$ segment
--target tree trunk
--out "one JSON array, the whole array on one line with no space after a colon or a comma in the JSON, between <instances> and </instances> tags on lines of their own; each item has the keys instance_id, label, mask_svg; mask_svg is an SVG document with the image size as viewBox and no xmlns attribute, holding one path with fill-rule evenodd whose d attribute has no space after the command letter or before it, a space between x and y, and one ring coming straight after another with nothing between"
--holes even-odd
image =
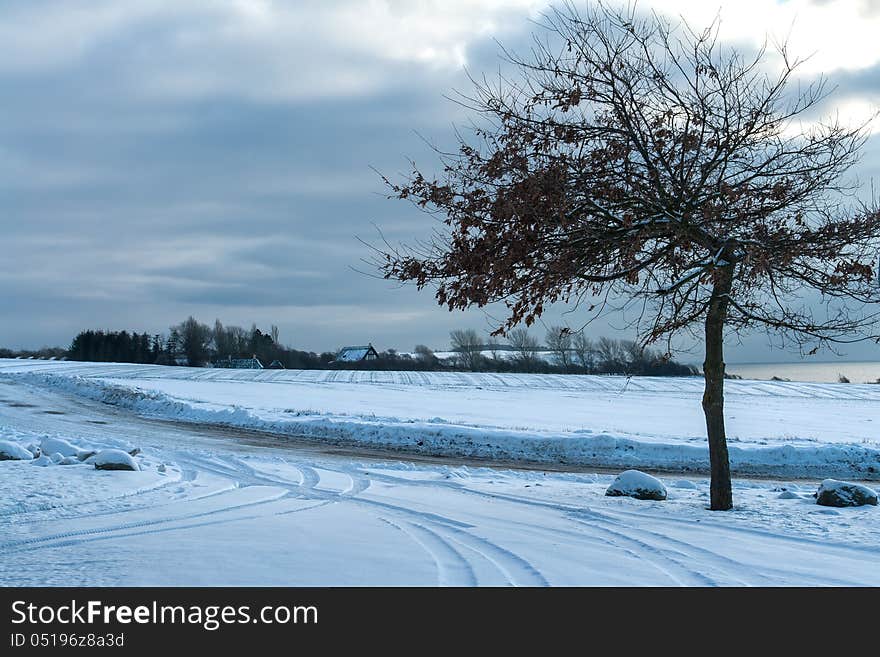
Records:
<instances>
[{"instance_id":1,"label":"tree trunk","mask_svg":"<svg viewBox=\"0 0 880 657\"><path fill-rule=\"evenodd\" d=\"M725 366L723 358L723 331L728 305L728 295L732 288L733 272L732 264L718 269L718 275L715 281L705 323L705 355L704 368L705 387L702 405L706 420L710 462L711 481L710 486L710 510L730 510L733 506L729 460L724 421L724 402L723 395Z\"/></svg>"}]
</instances>

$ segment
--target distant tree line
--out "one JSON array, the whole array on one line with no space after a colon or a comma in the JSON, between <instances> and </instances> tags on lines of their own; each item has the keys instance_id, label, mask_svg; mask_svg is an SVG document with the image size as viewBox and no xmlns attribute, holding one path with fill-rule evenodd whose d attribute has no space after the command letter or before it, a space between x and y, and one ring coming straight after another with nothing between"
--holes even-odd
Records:
<instances>
[{"instance_id":1,"label":"distant tree line","mask_svg":"<svg viewBox=\"0 0 880 657\"><path fill-rule=\"evenodd\" d=\"M691 365L679 363L652 349L643 348L633 341L602 337L595 341L579 332L572 332L563 327L551 327L546 332L544 345L526 329L518 328L509 332L505 344L485 339L474 329L457 330L450 332L450 349L453 353L451 358L440 358L426 345L417 345L412 354L398 352L392 349L379 353L378 359L353 363L330 363L330 367L336 369L425 371L449 370L483 372L513 372L579 374L614 374L643 376L690 376L699 374L699 370Z\"/></svg>"},{"instance_id":2,"label":"distant tree line","mask_svg":"<svg viewBox=\"0 0 880 657\"><path fill-rule=\"evenodd\" d=\"M149 363L155 363L163 347L160 336L152 336L146 333L141 334L124 331L116 332L109 332L89 330L80 333L75 337L68 351L67 357L72 360L106 362Z\"/></svg>"},{"instance_id":3,"label":"distant tree line","mask_svg":"<svg viewBox=\"0 0 880 657\"><path fill-rule=\"evenodd\" d=\"M594 341L581 332L573 332L565 327L554 326L547 329L543 346L527 329L517 328L508 332L506 344L488 343L473 329L452 331L450 335L451 347L458 367L471 371L643 375L656 376L689 376L699 374L699 370L693 366L677 362L656 350L643 347L632 341L601 337Z\"/></svg>"},{"instance_id":4,"label":"distant tree line","mask_svg":"<svg viewBox=\"0 0 880 657\"><path fill-rule=\"evenodd\" d=\"M0 358L23 358L46 359L62 359L68 355L68 350L61 347L43 347L39 349L31 349L13 350L6 348L0 348Z\"/></svg>"},{"instance_id":5,"label":"distant tree line","mask_svg":"<svg viewBox=\"0 0 880 657\"><path fill-rule=\"evenodd\" d=\"M248 330L238 326L225 326L218 318L211 327L191 317L169 328L167 335L120 331L84 330L74 338L69 349L51 348L25 352L0 349L0 357L66 358L78 361L115 362L167 365L205 366L219 361L257 357L266 368L276 361L287 369L341 369L427 371L523 372L541 373L685 376L700 374L695 367L669 359L655 350L642 348L636 342L603 337L593 340L582 333L554 325L546 331L543 344L525 328L510 330L505 342L488 340L474 329L455 330L450 333L450 355L440 358L426 345L417 345L411 353L401 353L394 349L379 352L378 358L359 362L335 362L335 353L302 351L281 344L278 327L273 325L266 333L253 324Z\"/></svg>"},{"instance_id":6,"label":"distant tree line","mask_svg":"<svg viewBox=\"0 0 880 657\"><path fill-rule=\"evenodd\" d=\"M203 366L219 360L257 357L265 366L277 360L286 368L303 369L324 369L334 358L335 354L300 351L281 345L278 338L278 327L272 326L266 334L254 325L249 330L236 326L224 326L218 318L212 327L190 317L181 323L171 327L167 335L119 331L85 330L76 335L65 355L71 360L83 361L140 363L145 364Z\"/></svg>"}]
</instances>

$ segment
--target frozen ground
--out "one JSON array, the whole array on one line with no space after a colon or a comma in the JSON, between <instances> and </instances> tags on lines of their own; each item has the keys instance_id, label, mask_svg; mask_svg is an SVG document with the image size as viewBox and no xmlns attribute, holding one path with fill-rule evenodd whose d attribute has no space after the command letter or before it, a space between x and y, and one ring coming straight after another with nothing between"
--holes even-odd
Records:
<instances>
[{"instance_id":1,"label":"frozen ground","mask_svg":"<svg viewBox=\"0 0 880 657\"><path fill-rule=\"evenodd\" d=\"M422 399L427 406L409 408L409 414L439 427L458 421L477 430L479 418L492 418L509 433L566 434L575 417L559 410L595 397L610 404L640 390L628 413L655 396L661 425L645 435L627 433L646 423L642 417L618 417L616 432L639 437L633 444L673 443L676 417L692 399L693 382L673 380L665 393L659 381L631 381L625 392L613 389L624 381L592 381L512 378L480 391L464 377L440 377L410 384L399 374L366 386L370 373L248 373L166 368L3 361L0 379L0 438L28 445L47 437L66 439L83 449L140 447L138 472L100 472L87 465L37 467L29 462L0 461L0 585L462 585L880 585L880 511L875 507L828 509L814 504L815 481L736 480L736 511L720 514L706 511L707 480L695 474L661 475L670 497L661 503L603 496L613 475L462 466L461 461L419 456L415 465L375 451L366 456L355 447L199 424L196 411L217 414L237 393L239 409L228 416L253 422L290 407L317 414L323 423L345 415L370 427L362 409L379 404L387 424L406 424L407 400ZM797 429L795 412L768 423L763 438L742 433L752 449L786 439L805 451L833 441L877 449L868 427L880 393L873 388L821 386L812 398L807 388L748 390L733 395L743 412L768 413L762 400L785 410L779 396L821 419L812 436L779 435ZM834 418L824 420L814 401L834 395L850 412L836 412L841 434L832 433ZM187 423L137 415L133 398L150 400L141 410L178 409ZM556 398L544 433L536 407L525 407L530 389L545 408ZM505 389L524 401L497 410ZM151 396L129 396L132 386L151 391ZM611 408L596 421L615 421ZM760 427L755 418L740 425ZM344 374L348 381L326 381Z\"/></svg>"}]
</instances>

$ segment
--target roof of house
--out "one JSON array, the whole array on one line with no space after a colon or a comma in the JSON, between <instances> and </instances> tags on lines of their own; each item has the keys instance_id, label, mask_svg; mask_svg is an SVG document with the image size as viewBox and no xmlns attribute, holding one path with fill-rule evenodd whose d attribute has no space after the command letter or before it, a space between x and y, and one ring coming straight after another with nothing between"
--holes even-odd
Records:
<instances>
[{"instance_id":1,"label":"roof of house","mask_svg":"<svg viewBox=\"0 0 880 657\"><path fill-rule=\"evenodd\" d=\"M366 346L351 346L342 348L336 356L336 361L351 362L355 362L363 360L369 354L377 355L377 352L371 344Z\"/></svg>"}]
</instances>

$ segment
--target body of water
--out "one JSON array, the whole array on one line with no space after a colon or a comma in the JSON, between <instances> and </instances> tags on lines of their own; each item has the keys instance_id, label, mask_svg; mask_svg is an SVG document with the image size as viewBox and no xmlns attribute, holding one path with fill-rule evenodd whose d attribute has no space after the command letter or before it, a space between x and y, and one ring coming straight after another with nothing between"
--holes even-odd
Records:
<instances>
[{"instance_id":1,"label":"body of water","mask_svg":"<svg viewBox=\"0 0 880 657\"><path fill-rule=\"evenodd\" d=\"M761 363L727 364L726 371L730 374L735 374L747 379L770 380L773 376L793 381L812 382L838 382L840 375L844 376L852 383L876 383L880 377L880 362L818 362L806 361L790 363Z\"/></svg>"}]
</instances>

